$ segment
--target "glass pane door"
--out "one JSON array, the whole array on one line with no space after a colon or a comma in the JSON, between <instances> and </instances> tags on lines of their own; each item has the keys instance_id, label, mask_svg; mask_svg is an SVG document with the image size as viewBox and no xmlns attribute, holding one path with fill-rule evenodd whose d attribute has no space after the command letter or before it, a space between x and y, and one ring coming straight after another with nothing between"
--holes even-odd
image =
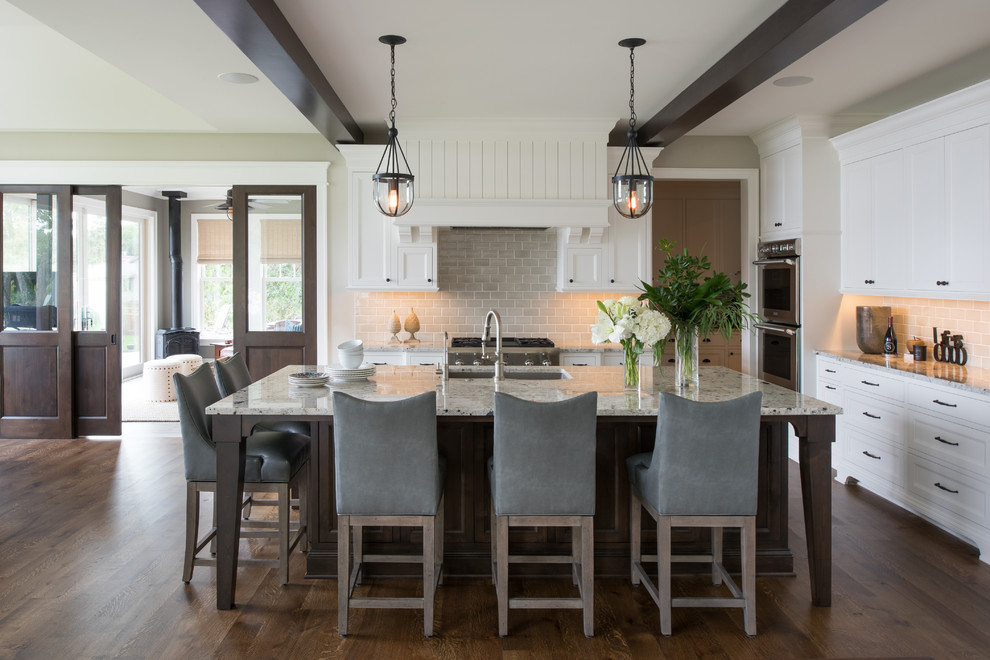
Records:
<instances>
[{"instance_id":1,"label":"glass pane door","mask_svg":"<svg viewBox=\"0 0 990 660\"><path fill-rule=\"evenodd\" d=\"M303 242L302 195L248 195L248 281L249 331L303 332L303 283L302 268Z\"/></svg>"},{"instance_id":2,"label":"glass pane door","mask_svg":"<svg viewBox=\"0 0 990 660\"><path fill-rule=\"evenodd\" d=\"M3 331L58 331L57 307L58 302L57 235L57 197L51 194L24 193L3 195Z\"/></svg>"}]
</instances>

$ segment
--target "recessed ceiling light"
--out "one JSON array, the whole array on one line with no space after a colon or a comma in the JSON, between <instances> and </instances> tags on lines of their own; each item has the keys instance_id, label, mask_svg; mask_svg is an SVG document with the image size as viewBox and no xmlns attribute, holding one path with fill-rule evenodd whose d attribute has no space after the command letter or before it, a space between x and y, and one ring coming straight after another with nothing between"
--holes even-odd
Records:
<instances>
[{"instance_id":1,"label":"recessed ceiling light","mask_svg":"<svg viewBox=\"0 0 990 660\"><path fill-rule=\"evenodd\" d=\"M793 87L805 85L811 83L814 79L808 76L786 76L773 81L773 85L781 87Z\"/></svg>"},{"instance_id":2,"label":"recessed ceiling light","mask_svg":"<svg viewBox=\"0 0 990 660\"><path fill-rule=\"evenodd\" d=\"M258 82L258 77L246 73L228 72L217 75L217 77L222 81L235 84L250 84Z\"/></svg>"}]
</instances>

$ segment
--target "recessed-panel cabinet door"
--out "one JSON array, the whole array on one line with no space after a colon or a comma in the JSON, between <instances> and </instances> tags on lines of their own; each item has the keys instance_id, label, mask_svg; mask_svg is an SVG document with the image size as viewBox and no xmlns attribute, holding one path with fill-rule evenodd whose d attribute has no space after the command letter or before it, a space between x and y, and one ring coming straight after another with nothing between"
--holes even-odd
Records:
<instances>
[{"instance_id":1,"label":"recessed-panel cabinet door","mask_svg":"<svg viewBox=\"0 0 990 660\"><path fill-rule=\"evenodd\" d=\"M990 293L990 260L986 259L990 243L990 126L985 125L947 136L945 140L948 253L945 258L944 268L947 274L942 277L943 288L950 292Z\"/></svg>"}]
</instances>

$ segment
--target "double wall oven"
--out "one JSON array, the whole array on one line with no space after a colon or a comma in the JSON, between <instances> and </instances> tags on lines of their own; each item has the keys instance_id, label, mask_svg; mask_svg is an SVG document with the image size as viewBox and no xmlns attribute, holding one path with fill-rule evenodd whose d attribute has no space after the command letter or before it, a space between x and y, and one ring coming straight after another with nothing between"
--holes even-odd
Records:
<instances>
[{"instance_id":1,"label":"double wall oven","mask_svg":"<svg viewBox=\"0 0 990 660\"><path fill-rule=\"evenodd\" d=\"M801 307L800 292L800 238L789 240L762 242L758 244L758 260L753 262L758 271L757 283L758 309L764 322L756 325L758 336L758 362L759 378L799 392L801 371L800 356Z\"/></svg>"}]
</instances>

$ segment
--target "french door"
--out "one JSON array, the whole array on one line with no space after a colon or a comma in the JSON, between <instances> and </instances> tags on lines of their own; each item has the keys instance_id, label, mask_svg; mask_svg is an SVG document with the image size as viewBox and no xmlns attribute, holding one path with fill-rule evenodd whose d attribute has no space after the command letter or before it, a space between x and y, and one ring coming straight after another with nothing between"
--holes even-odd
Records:
<instances>
[{"instance_id":1,"label":"french door","mask_svg":"<svg viewBox=\"0 0 990 660\"><path fill-rule=\"evenodd\" d=\"M233 210L233 340L235 350L243 353L253 379L257 380L287 365L316 363L316 186L234 186L232 192Z\"/></svg>"},{"instance_id":2,"label":"french door","mask_svg":"<svg viewBox=\"0 0 990 660\"><path fill-rule=\"evenodd\" d=\"M3 313L0 317L0 437L31 438L66 438L81 434L120 434L120 272L120 188L115 186L0 186L0 269L3 275Z\"/></svg>"}]
</instances>

